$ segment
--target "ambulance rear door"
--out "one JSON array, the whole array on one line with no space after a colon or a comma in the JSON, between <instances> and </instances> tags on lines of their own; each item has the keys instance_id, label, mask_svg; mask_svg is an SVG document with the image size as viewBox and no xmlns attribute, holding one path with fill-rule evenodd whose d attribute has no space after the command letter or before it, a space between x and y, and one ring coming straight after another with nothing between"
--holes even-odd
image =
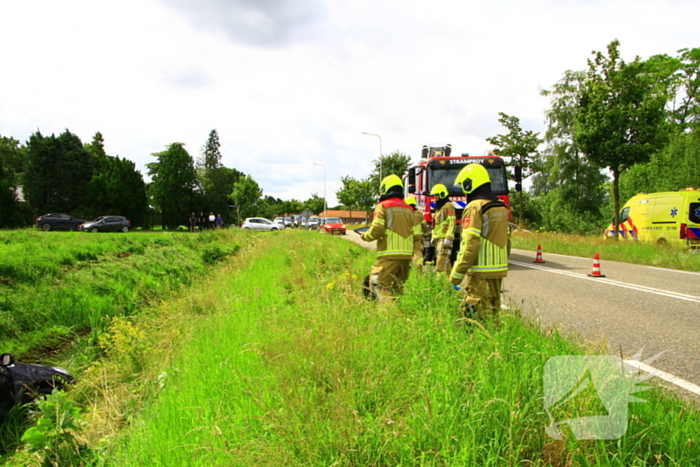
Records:
<instances>
[{"instance_id":1,"label":"ambulance rear door","mask_svg":"<svg viewBox=\"0 0 700 467\"><path fill-rule=\"evenodd\" d=\"M687 191L685 201L687 209L687 213L684 213L683 217L687 217L687 223L685 226L682 225L681 233L685 236L688 246L695 249L700 248L700 191ZM685 223L686 219L681 219L681 222Z\"/></svg>"}]
</instances>

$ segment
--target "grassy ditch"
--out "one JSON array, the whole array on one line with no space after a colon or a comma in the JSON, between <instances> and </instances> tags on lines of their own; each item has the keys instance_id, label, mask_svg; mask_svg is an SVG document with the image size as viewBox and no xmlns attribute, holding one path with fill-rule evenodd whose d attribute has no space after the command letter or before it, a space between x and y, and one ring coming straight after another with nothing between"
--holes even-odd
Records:
<instances>
[{"instance_id":1,"label":"grassy ditch","mask_svg":"<svg viewBox=\"0 0 700 467\"><path fill-rule=\"evenodd\" d=\"M186 286L205 274L207 267L236 252L239 247L229 232L205 232L198 235L163 233L123 234L91 234L67 232L43 232L23 230L0 232L0 339L3 343L3 352L14 352L18 357L28 359L46 355L47 350L60 347L77 336L93 333L98 334L114 316L130 316L144 308L158 303L169 294Z\"/></svg>"},{"instance_id":2,"label":"grassy ditch","mask_svg":"<svg viewBox=\"0 0 700 467\"><path fill-rule=\"evenodd\" d=\"M513 248L536 251L539 244L545 252L592 258L598 252L602 259L667 268L700 272L700 252L692 252L686 248L673 245L660 245L635 241L604 239L600 236L589 236L515 231L512 237Z\"/></svg>"},{"instance_id":3,"label":"grassy ditch","mask_svg":"<svg viewBox=\"0 0 700 467\"><path fill-rule=\"evenodd\" d=\"M521 321L515 313L505 313L501 329L484 329L457 316L458 294L440 277L413 271L405 294L394 306L366 302L357 287L373 260L371 252L337 238L288 230L276 236L253 235L256 244L218 270L212 281L194 287L142 319L115 327L106 347L113 351L89 372L74 392L85 398L87 424L82 433L101 465L120 466L348 465L587 466L697 465L700 460L700 418L697 412L673 396L656 387L641 394L647 403L629 403L628 428L620 439L608 441L579 441L566 435L559 441L544 434L549 421L543 410L543 367L549 357L593 353ZM594 394L584 394L577 404L562 409L561 418L577 416L597 403ZM128 359L142 361L138 368L123 364Z\"/></svg>"},{"instance_id":4,"label":"grassy ditch","mask_svg":"<svg viewBox=\"0 0 700 467\"><path fill-rule=\"evenodd\" d=\"M219 261L235 254L249 242L250 236L228 230L193 235L184 233L94 234L19 230L0 232L0 351L13 353L21 361L64 366L75 376L82 380L85 370L93 367L93 363L106 356L113 359L114 349L132 345L127 338L133 318L160 305L185 287L203 279ZM0 426L0 456L13 451L27 425L26 412L20 409L12 412Z\"/></svg>"}]
</instances>

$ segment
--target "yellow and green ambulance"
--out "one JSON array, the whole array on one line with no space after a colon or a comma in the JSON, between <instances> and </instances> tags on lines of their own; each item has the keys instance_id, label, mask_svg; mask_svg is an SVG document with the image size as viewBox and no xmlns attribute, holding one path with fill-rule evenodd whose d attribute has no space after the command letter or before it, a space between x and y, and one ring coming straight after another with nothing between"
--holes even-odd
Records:
<instances>
[{"instance_id":1,"label":"yellow and green ambulance","mask_svg":"<svg viewBox=\"0 0 700 467\"><path fill-rule=\"evenodd\" d=\"M684 245L694 249L700 248L700 190L693 188L671 192L643 193L632 197L624 206L620 213L620 227L616 233L612 221L605 232L605 237L614 237L618 236L628 239L665 244L673 244Z\"/></svg>"}]
</instances>

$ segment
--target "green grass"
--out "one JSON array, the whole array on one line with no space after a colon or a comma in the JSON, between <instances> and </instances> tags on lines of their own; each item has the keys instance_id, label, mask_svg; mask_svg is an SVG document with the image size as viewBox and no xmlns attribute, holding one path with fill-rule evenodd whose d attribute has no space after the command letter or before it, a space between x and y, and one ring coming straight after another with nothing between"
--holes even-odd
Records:
<instances>
[{"instance_id":1,"label":"green grass","mask_svg":"<svg viewBox=\"0 0 700 467\"><path fill-rule=\"evenodd\" d=\"M168 233L110 234L87 234L80 232L44 232L24 230L0 232L0 338L3 342L3 351L15 353L19 358L31 358L34 353L43 354L46 350L104 327L113 316L128 316L157 303L163 298L189 284L203 275L209 266L236 252L239 246L224 232L208 232L196 235Z\"/></svg>"},{"instance_id":2,"label":"green grass","mask_svg":"<svg viewBox=\"0 0 700 467\"><path fill-rule=\"evenodd\" d=\"M694 271L700 271L700 252L677 246L667 245L663 246L635 241L603 239L599 236L583 236L548 233L522 232L515 232L512 237L512 248L531 250L535 251L540 244L543 254L554 253L593 258L595 253L599 253L602 259L667 268Z\"/></svg>"},{"instance_id":3,"label":"green grass","mask_svg":"<svg viewBox=\"0 0 700 467\"><path fill-rule=\"evenodd\" d=\"M440 277L413 271L404 296L393 306L363 301L358 285L374 260L371 253L341 239L286 230L278 235L251 235L252 245L220 270L212 280L188 290L183 297L163 305L160 315L171 319L141 323L147 330L156 324L164 336L180 335L171 347L154 341L154 359L145 352L147 371L130 381L104 381L104 394L128 394L135 402L118 405L110 416L110 396L94 403L85 436L100 453L105 465L176 465L180 466L295 465L394 466L398 465L473 466L697 465L700 460L700 418L695 410L658 388L642 393L648 402L630 404L629 428L621 439L609 441L552 440L543 432L549 421L542 410L542 367L550 356L591 353L554 334L546 334L506 312L500 329L484 329L457 318L459 295ZM91 433L98 420L111 417L122 420L112 432ZM132 342L149 342L143 335Z\"/></svg>"}]
</instances>

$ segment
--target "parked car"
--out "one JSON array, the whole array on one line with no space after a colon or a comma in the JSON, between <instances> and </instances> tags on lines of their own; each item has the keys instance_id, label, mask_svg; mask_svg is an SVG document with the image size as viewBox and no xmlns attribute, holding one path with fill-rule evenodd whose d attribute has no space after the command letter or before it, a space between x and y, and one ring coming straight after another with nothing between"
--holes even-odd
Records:
<instances>
[{"instance_id":1,"label":"parked car","mask_svg":"<svg viewBox=\"0 0 700 467\"><path fill-rule=\"evenodd\" d=\"M276 217L273 221L273 222L278 224L282 226L285 226L284 217Z\"/></svg>"},{"instance_id":2,"label":"parked car","mask_svg":"<svg viewBox=\"0 0 700 467\"><path fill-rule=\"evenodd\" d=\"M346 226L340 218L325 218L322 223L320 227L322 232L334 234L339 234L346 235Z\"/></svg>"},{"instance_id":3,"label":"parked car","mask_svg":"<svg viewBox=\"0 0 700 467\"><path fill-rule=\"evenodd\" d=\"M286 227L282 224L263 218L246 218L241 227L245 230L268 231L275 231L282 230Z\"/></svg>"},{"instance_id":4,"label":"parked car","mask_svg":"<svg viewBox=\"0 0 700 467\"><path fill-rule=\"evenodd\" d=\"M125 233L131 230L131 222L123 216L101 216L93 220L84 223L78 227L79 230L89 232L123 232Z\"/></svg>"},{"instance_id":5,"label":"parked car","mask_svg":"<svg viewBox=\"0 0 700 467\"><path fill-rule=\"evenodd\" d=\"M86 220L74 217L68 214L60 213L50 213L38 217L35 221L36 227L37 227L45 231L58 230L78 230L78 226L86 222Z\"/></svg>"},{"instance_id":6,"label":"parked car","mask_svg":"<svg viewBox=\"0 0 700 467\"><path fill-rule=\"evenodd\" d=\"M305 228L309 229L314 230L318 229L320 224L320 218L316 216L312 216L307 219L305 223L303 224Z\"/></svg>"}]
</instances>

